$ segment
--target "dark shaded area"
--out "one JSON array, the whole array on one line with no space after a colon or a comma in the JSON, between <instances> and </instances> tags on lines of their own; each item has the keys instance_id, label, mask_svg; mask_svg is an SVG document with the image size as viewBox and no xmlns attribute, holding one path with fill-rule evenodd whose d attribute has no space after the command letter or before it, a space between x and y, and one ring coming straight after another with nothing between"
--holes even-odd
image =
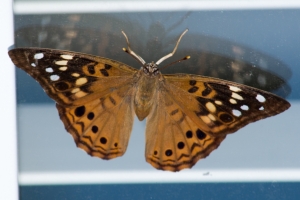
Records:
<instances>
[{"instance_id":1,"label":"dark shaded area","mask_svg":"<svg viewBox=\"0 0 300 200\"><path fill-rule=\"evenodd\" d=\"M196 184L192 183L180 184L133 184L101 185L95 185L45 186L20 186L20 200L48 200L59 199L70 200L109 199L114 199L131 200L135 199L152 200L158 200L162 199L166 200L185 199L208 199L213 200L217 199L224 200L228 199L233 200L256 200L260 199L269 200L295 200L299 198L300 194L300 182L290 183L278 183L271 183L202 183Z\"/></svg>"},{"instance_id":2,"label":"dark shaded area","mask_svg":"<svg viewBox=\"0 0 300 200\"><path fill-rule=\"evenodd\" d=\"M168 67L161 72L165 74L176 73L189 73L215 77L240 83L275 93L283 97L289 96L291 90L287 82L291 76L291 70L283 62L264 53L236 42L204 34L191 31L201 29L196 27L193 19L202 19L203 14L208 19L220 17L214 23L219 24L222 20L231 19L235 14L237 19L243 16L256 16L251 12L213 12L175 12L171 13L165 12L149 13L130 13L122 14L118 13L104 14L74 14L52 15L15 15L15 47L41 47L68 50L86 53L114 59L140 69L140 64L130 56L122 51L122 47L127 47L125 39L120 30L125 30L131 44L132 49L147 62L155 61L170 52L173 48L180 33L186 28L191 29L183 38L175 55L162 63L160 67L189 55L192 58ZM17 73L18 103L42 103L51 101L33 80L18 69ZM232 23L227 25L238 30L243 28ZM106 71L101 71L103 75L108 75ZM236 32L233 39L241 33Z\"/></svg>"}]
</instances>

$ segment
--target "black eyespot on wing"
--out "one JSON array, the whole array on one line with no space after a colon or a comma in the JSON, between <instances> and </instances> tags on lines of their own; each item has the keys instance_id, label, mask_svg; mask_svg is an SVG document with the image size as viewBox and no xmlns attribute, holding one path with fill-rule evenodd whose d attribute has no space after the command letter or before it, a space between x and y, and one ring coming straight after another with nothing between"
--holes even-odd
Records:
<instances>
[{"instance_id":1,"label":"black eyespot on wing","mask_svg":"<svg viewBox=\"0 0 300 200\"><path fill-rule=\"evenodd\" d=\"M107 143L107 139L104 137L102 137L101 136L100 141L102 144L106 144Z\"/></svg>"},{"instance_id":2,"label":"black eyespot on wing","mask_svg":"<svg viewBox=\"0 0 300 200\"><path fill-rule=\"evenodd\" d=\"M88 70L90 74L95 74L95 70L94 65L88 65Z\"/></svg>"},{"instance_id":3,"label":"black eyespot on wing","mask_svg":"<svg viewBox=\"0 0 300 200\"><path fill-rule=\"evenodd\" d=\"M108 64L105 64L105 69L107 70L111 68L112 68L112 66Z\"/></svg>"},{"instance_id":4,"label":"black eyespot on wing","mask_svg":"<svg viewBox=\"0 0 300 200\"><path fill-rule=\"evenodd\" d=\"M192 130L191 132L190 130L186 132L186 137L188 138L192 138L193 135Z\"/></svg>"},{"instance_id":5,"label":"black eyespot on wing","mask_svg":"<svg viewBox=\"0 0 300 200\"><path fill-rule=\"evenodd\" d=\"M109 75L106 69L100 69L100 71L102 75L108 77L106 76L110 76Z\"/></svg>"},{"instance_id":6,"label":"black eyespot on wing","mask_svg":"<svg viewBox=\"0 0 300 200\"><path fill-rule=\"evenodd\" d=\"M196 86L194 86L187 91L190 93L196 93L194 92L198 91L199 88Z\"/></svg>"},{"instance_id":7,"label":"black eyespot on wing","mask_svg":"<svg viewBox=\"0 0 300 200\"><path fill-rule=\"evenodd\" d=\"M94 113L92 112L90 112L87 116L88 119L91 120L94 118Z\"/></svg>"},{"instance_id":8,"label":"black eyespot on wing","mask_svg":"<svg viewBox=\"0 0 300 200\"><path fill-rule=\"evenodd\" d=\"M197 138L201 140L205 139L206 138L206 134L202 131L199 129L197 129L196 132Z\"/></svg>"},{"instance_id":9,"label":"black eyespot on wing","mask_svg":"<svg viewBox=\"0 0 300 200\"><path fill-rule=\"evenodd\" d=\"M165 155L167 156L171 156L173 153L171 149L169 149L165 151Z\"/></svg>"},{"instance_id":10,"label":"black eyespot on wing","mask_svg":"<svg viewBox=\"0 0 300 200\"><path fill-rule=\"evenodd\" d=\"M202 96L206 96L209 95L212 91L212 89L206 84L208 83L204 83L205 88L206 89L202 91Z\"/></svg>"},{"instance_id":11,"label":"black eyespot on wing","mask_svg":"<svg viewBox=\"0 0 300 200\"><path fill-rule=\"evenodd\" d=\"M222 113L219 117L221 121L225 122L226 123L232 122L233 121L233 117L228 114L224 113Z\"/></svg>"},{"instance_id":12,"label":"black eyespot on wing","mask_svg":"<svg viewBox=\"0 0 300 200\"><path fill-rule=\"evenodd\" d=\"M57 90L62 91L67 90L69 87L70 86L66 83L62 81L62 82L55 83L54 86Z\"/></svg>"},{"instance_id":13,"label":"black eyespot on wing","mask_svg":"<svg viewBox=\"0 0 300 200\"><path fill-rule=\"evenodd\" d=\"M79 106L81 107L77 107L75 110L75 115L78 117L80 117L84 115L85 113L85 106Z\"/></svg>"},{"instance_id":14,"label":"black eyespot on wing","mask_svg":"<svg viewBox=\"0 0 300 200\"><path fill-rule=\"evenodd\" d=\"M197 81L195 80L190 80L189 84L192 86L196 85Z\"/></svg>"},{"instance_id":15,"label":"black eyespot on wing","mask_svg":"<svg viewBox=\"0 0 300 200\"><path fill-rule=\"evenodd\" d=\"M93 133L97 133L98 131L98 127L96 126L92 126L92 129L91 129Z\"/></svg>"},{"instance_id":16,"label":"black eyespot on wing","mask_svg":"<svg viewBox=\"0 0 300 200\"><path fill-rule=\"evenodd\" d=\"M183 149L185 146L186 145L182 142L178 142L177 146L179 150L180 149Z\"/></svg>"}]
</instances>

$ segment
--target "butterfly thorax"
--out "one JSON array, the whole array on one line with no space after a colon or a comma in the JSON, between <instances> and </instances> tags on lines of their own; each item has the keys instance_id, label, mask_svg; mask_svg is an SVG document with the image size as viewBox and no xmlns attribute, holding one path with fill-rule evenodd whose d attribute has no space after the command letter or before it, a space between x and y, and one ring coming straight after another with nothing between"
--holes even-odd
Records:
<instances>
[{"instance_id":1,"label":"butterfly thorax","mask_svg":"<svg viewBox=\"0 0 300 200\"><path fill-rule=\"evenodd\" d=\"M156 64L152 62L153 63L148 63L144 65L138 73L138 80L136 86L137 89L134 98L134 104L135 112L139 120L141 121L146 118L149 114L151 110L154 100L155 102L158 87L159 85L159 81L161 80L162 76Z\"/></svg>"}]
</instances>

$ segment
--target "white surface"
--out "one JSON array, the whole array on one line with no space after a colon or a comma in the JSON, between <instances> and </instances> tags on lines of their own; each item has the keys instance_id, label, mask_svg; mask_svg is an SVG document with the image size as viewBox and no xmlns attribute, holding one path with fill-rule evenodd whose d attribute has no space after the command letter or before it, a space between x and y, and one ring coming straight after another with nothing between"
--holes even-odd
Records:
<instances>
[{"instance_id":1,"label":"white surface","mask_svg":"<svg viewBox=\"0 0 300 200\"><path fill-rule=\"evenodd\" d=\"M75 172L67 173L69 172L53 173L22 173L19 178L21 185L49 185L56 184L54 185L67 184L109 184L120 183L122 184L131 183L188 183L229 182L291 182L300 180L300 169L285 169L287 170L280 169L276 170L270 169L263 170L259 169L255 170L204 170L186 171L178 173L167 172L142 171L134 172L122 171L114 172L116 171L94 172Z\"/></svg>"},{"instance_id":2,"label":"white surface","mask_svg":"<svg viewBox=\"0 0 300 200\"><path fill-rule=\"evenodd\" d=\"M1 113L0 117L1 133L0 158L1 158L0 173L0 187L1 199L5 199L9 200L18 199L17 167L17 162L16 129L16 113L15 109L16 105L15 90L15 69L7 53L8 51L8 47L13 44L13 27L12 4L12 0L1 0L0 13L1 25L2 29L0 33L0 57L1 63L0 84L1 88L0 109Z\"/></svg>"},{"instance_id":3,"label":"white surface","mask_svg":"<svg viewBox=\"0 0 300 200\"><path fill-rule=\"evenodd\" d=\"M300 160L298 154L300 148L298 144L300 140L298 123L299 125L300 102L293 102L292 108L283 114L252 124L230 136L207 158L198 162L193 169L177 173L163 172L155 169L145 162L144 153L144 124L136 120L134 129L127 152L123 157L108 161L90 157L84 152L76 147L72 138L64 129L54 105L30 106L20 106L19 111L19 119L20 141L19 152L21 153L19 162L20 168L19 180L21 185L52 184L108 183L171 182L198 182L243 181L300 181ZM16 2L14 9L17 14L27 14L50 13L117 12L142 11L141 7L147 11L186 10L215 10L238 9L267 9L300 8L300 1L176 1L171 3L167 1L145 1L135 2L128 8L128 1L93 2L83 1L61 1L53 3L49 1ZM7 148L1 151L7 156ZM6 82L4 91L8 90ZM7 104L3 104L7 109ZM1 37L7 39L8 37Z\"/></svg>"},{"instance_id":4,"label":"white surface","mask_svg":"<svg viewBox=\"0 0 300 200\"><path fill-rule=\"evenodd\" d=\"M205 10L220 10L253 9L293 9L300 8L300 1L296 0L291 0L283 1L279 0L275 1L268 0L260 1L232 0L226 1L222 0L214 1L168 1L163 1L51 1L17 1L14 5L14 10L16 14L30 14L53 13L78 13L121 12L139 12L148 11L146 12L155 11L182 11Z\"/></svg>"}]
</instances>

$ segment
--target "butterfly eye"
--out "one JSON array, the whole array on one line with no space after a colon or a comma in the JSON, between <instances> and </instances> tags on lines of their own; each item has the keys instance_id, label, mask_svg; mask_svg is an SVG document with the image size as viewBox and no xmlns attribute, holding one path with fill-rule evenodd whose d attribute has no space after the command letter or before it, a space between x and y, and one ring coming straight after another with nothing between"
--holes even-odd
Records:
<instances>
[{"instance_id":1,"label":"butterfly eye","mask_svg":"<svg viewBox=\"0 0 300 200\"><path fill-rule=\"evenodd\" d=\"M159 72L159 70L156 64L154 63L148 63L143 66L143 71L146 75L150 76L154 76L158 74Z\"/></svg>"}]
</instances>

